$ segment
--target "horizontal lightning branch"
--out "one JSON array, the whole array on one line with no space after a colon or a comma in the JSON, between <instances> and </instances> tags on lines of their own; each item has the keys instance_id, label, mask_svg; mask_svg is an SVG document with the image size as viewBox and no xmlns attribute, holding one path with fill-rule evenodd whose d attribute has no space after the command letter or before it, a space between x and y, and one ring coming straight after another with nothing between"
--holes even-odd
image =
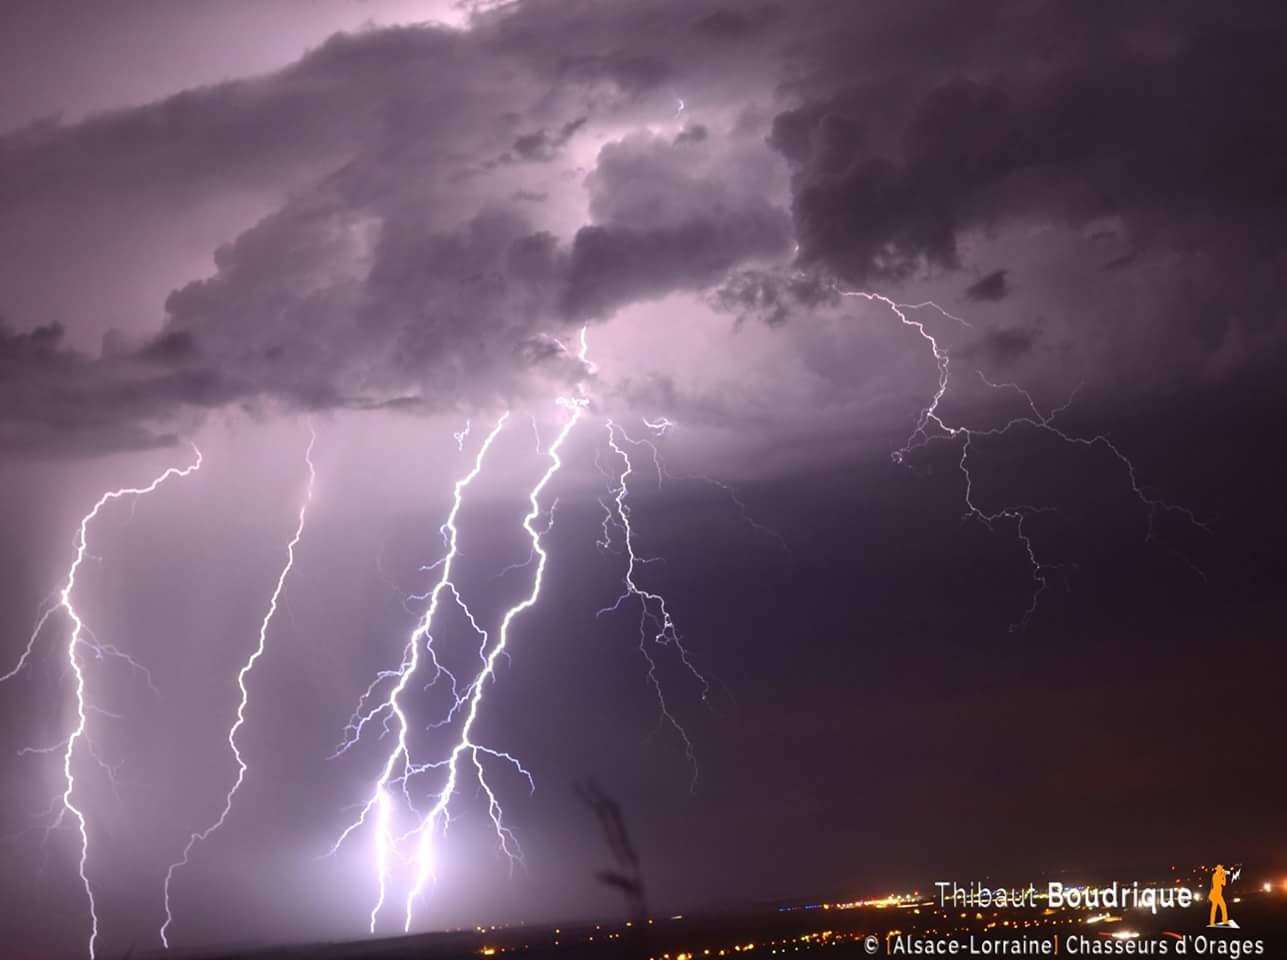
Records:
<instances>
[{"instance_id":1,"label":"horizontal lightning branch","mask_svg":"<svg viewBox=\"0 0 1287 960\"><path fill-rule=\"evenodd\" d=\"M939 408L950 387L951 356L923 321L909 316L908 311L932 308L946 318L970 326L963 320L945 311L932 301L915 304L899 303L880 293L858 290L838 290L839 295L864 299L887 307L902 324L913 329L928 344L937 368L937 386L929 402L920 412L906 443L890 455L895 463L904 464L912 452L936 440L960 440L958 467L964 482L965 515L979 521L990 530L1003 519L1012 523L1016 538L1026 553L1034 590L1019 621L1011 625L1012 632L1026 628L1032 620L1051 573L1066 565L1041 560L1025 524L1031 517L1052 509L1028 504L1010 504L989 512L980 507L974 499L975 480L970 467L971 443L977 437L1000 437L1023 425L1047 433L1069 445L1106 450L1124 469L1132 494L1147 509L1147 539L1153 539L1156 517L1163 512L1174 512L1201 529L1209 529L1190 510L1150 496L1140 484L1134 463L1103 433L1088 437L1072 435L1055 424L1055 419L1068 409L1076 395L1048 414L1043 414L1028 391L1012 383L994 383L982 376L984 384L992 389L1015 391L1025 403L1028 412L994 428L974 429L945 421Z\"/></svg>"}]
</instances>

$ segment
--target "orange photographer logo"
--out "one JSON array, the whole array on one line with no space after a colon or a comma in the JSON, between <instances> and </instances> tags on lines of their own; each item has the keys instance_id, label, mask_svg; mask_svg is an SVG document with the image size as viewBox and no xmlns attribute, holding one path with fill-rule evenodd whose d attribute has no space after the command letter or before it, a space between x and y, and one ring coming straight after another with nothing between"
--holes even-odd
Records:
<instances>
[{"instance_id":1,"label":"orange photographer logo","mask_svg":"<svg viewBox=\"0 0 1287 960\"><path fill-rule=\"evenodd\" d=\"M1229 918L1228 910L1224 897L1224 890L1229 880L1229 876L1222 864L1217 865L1211 876L1211 888L1207 898L1210 903L1209 927L1238 927L1236 923ZM1221 916L1221 921L1217 924L1216 917L1218 911Z\"/></svg>"}]
</instances>

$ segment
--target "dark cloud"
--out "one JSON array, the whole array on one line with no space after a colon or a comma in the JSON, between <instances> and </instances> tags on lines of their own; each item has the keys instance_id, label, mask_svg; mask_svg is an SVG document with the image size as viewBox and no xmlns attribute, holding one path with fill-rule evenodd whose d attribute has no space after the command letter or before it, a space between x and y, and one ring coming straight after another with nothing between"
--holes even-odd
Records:
<instances>
[{"instance_id":1,"label":"dark cloud","mask_svg":"<svg viewBox=\"0 0 1287 960\"><path fill-rule=\"evenodd\" d=\"M713 148L694 165L690 148L641 134L605 146L587 183L593 223L578 230L569 244L537 228L519 211L494 206L444 230L420 204L397 210L383 209L368 251L355 258L351 225L355 214L346 189L291 203L217 253L218 273L174 292L167 303L170 336L180 333L256 390L288 399L366 405L414 394L431 406L485 400L519 391L530 353L522 347L538 334L583 319L602 319L627 302L711 285L742 260L784 253L790 233L789 216L757 195L709 174L721 157Z\"/></svg>"},{"instance_id":2,"label":"dark cloud","mask_svg":"<svg viewBox=\"0 0 1287 960\"><path fill-rule=\"evenodd\" d=\"M908 83L894 108L876 102L881 91L868 87L843 89L853 77L836 77L836 88L777 116L771 142L795 167L794 207L802 257L859 281L905 277L924 266L955 268L959 263L960 233L1020 219L1081 225L1100 217L1119 216L1136 242L1185 250L1236 237L1241 249L1283 249L1279 230L1285 193L1281 158L1287 145L1280 126L1265 124L1271 93L1287 82L1287 70L1275 52L1287 34L1287 27L1262 4L1241 10L1236 21L1211 7L1140 5L1126 21L1078 17L1073 6L1050 3L1036 18L1004 29L1044 44L1042 58L988 76L963 64L959 75L914 94L926 77ZM1058 24L1076 23L1075 35L1051 37ZM1094 40L1093 57L1081 45Z\"/></svg>"},{"instance_id":3,"label":"dark cloud","mask_svg":"<svg viewBox=\"0 0 1287 960\"><path fill-rule=\"evenodd\" d=\"M1287 77L1277 53L1287 30L1268 4L1250 4L1235 17L1204 4L1141 4L1109 17L1066 2L1029 9L1018 0L983 11L930 2L857 17L851 5L825 0L802 5L641 3L571 4L532 0L479 15L469 33L414 26L335 37L288 68L73 124L39 123L0 139L0 243L8 312L25 325L60 323L76 333L87 300L51 266L74 250L82 279L111 288L123 274L176 276L163 316L124 321L135 339L164 319L163 329L130 359L80 356L77 362L111 369L104 382L136 377L137 398L114 406L138 425L178 398L276 399L306 406L434 405L520 391L533 337L679 290L709 292L716 307L776 324L819 305L825 277L890 285L963 266L962 236L1053 226L1112 232L1133 252L1108 262L1109 269L1172 255L1184 286L1145 305L1204 350L1222 349L1237 322L1242 343L1263 343L1281 314L1284 133L1270 118ZM257 213L224 234L213 272L165 253L197 211L232 209L231 197L253 197ZM679 96L735 123L693 122L677 132L625 132L668 118ZM1006 271L993 272L966 290L970 301L1012 302ZM569 197L583 185L589 215L568 223ZM802 281L779 269L794 241L798 247ZM591 141L605 144L591 163L568 156Z\"/></svg>"},{"instance_id":4,"label":"dark cloud","mask_svg":"<svg viewBox=\"0 0 1287 960\"><path fill-rule=\"evenodd\" d=\"M773 255L784 251L789 233L786 218L773 210L762 210L719 220L697 217L676 225L642 229L627 226L613 227L590 226L579 230L574 241L568 287L564 305L573 316L601 316L629 300L650 299L674 289L699 289L719 280L733 265L749 257Z\"/></svg>"},{"instance_id":5,"label":"dark cloud","mask_svg":"<svg viewBox=\"0 0 1287 960\"><path fill-rule=\"evenodd\" d=\"M186 407L207 408L220 406L237 398L243 392L214 369L195 366L182 370L154 370L152 364L114 355L95 360L63 345L64 329L55 325L38 327L26 333L15 332L0 322L0 447L36 456L91 455L119 449L141 449L172 444L176 439L168 427L176 411ZM141 355L154 360L146 347ZM172 345L162 344L162 353Z\"/></svg>"},{"instance_id":6,"label":"dark cloud","mask_svg":"<svg viewBox=\"0 0 1287 960\"><path fill-rule=\"evenodd\" d=\"M675 136L675 143L691 142L695 143L705 141L708 136L708 131L706 127L700 124L694 124L687 127Z\"/></svg>"},{"instance_id":7,"label":"dark cloud","mask_svg":"<svg viewBox=\"0 0 1287 960\"><path fill-rule=\"evenodd\" d=\"M966 299L975 302L990 301L994 302L1002 300L1008 295L1010 289L1007 280L1008 270L1000 269L989 273L968 287L965 292Z\"/></svg>"},{"instance_id":8,"label":"dark cloud","mask_svg":"<svg viewBox=\"0 0 1287 960\"><path fill-rule=\"evenodd\" d=\"M801 271L787 273L761 270L746 270L733 273L711 293L710 301L716 309L735 315L739 322L754 320L773 326L780 325L798 313L806 313L825 305L834 305L841 300L834 283L818 274Z\"/></svg>"},{"instance_id":9,"label":"dark cloud","mask_svg":"<svg viewBox=\"0 0 1287 960\"><path fill-rule=\"evenodd\" d=\"M512 156L524 161L539 162L546 162L553 159L559 151L585 124L588 118L581 117L563 124L556 132L552 133L543 128L533 132L521 135L515 140L512 149Z\"/></svg>"},{"instance_id":10,"label":"dark cloud","mask_svg":"<svg viewBox=\"0 0 1287 960\"><path fill-rule=\"evenodd\" d=\"M719 176L724 157L712 146L695 155L699 141L677 143L649 135L633 135L602 149L596 168L587 181L594 224L578 231L572 245L570 272L564 304L571 315L601 315L632 299L647 299L678 289L698 289L716 283L734 266L748 259L785 254L791 233L787 215L734 179Z\"/></svg>"},{"instance_id":11,"label":"dark cloud","mask_svg":"<svg viewBox=\"0 0 1287 960\"><path fill-rule=\"evenodd\" d=\"M260 392L313 406L368 406L417 395L428 404L487 399L512 387L518 347L554 315L552 304L566 263L551 235L536 233L522 216L503 210L485 211L452 228L437 229L415 209L384 217L358 270L346 270L352 263L346 231L336 226L348 214L342 209L309 210L290 207L245 234L221 253L219 272L175 292L168 301L169 336L185 336ZM259 324L248 318L273 316L272 324Z\"/></svg>"},{"instance_id":12,"label":"dark cloud","mask_svg":"<svg viewBox=\"0 0 1287 960\"><path fill-rule=\"evenodd\" d=\"M777 4L767 3L753 4L744 9L722 8L699 18L694 25L695 29L699 34L712 39L725 41L740 40L771 25L780 18L782 12Z\"/></svg>"},{"instance_id":13,"label":"dark cloud","mask_svg":"<svg viewBox=\"0 0 1287 960\"><path fill-rule=\"evenodd\" d=\"M133 385L132 402L105 404L141 429L181 412L188 395L202 408L219 396L251 404L266 399L313 408L417 403L427 408L522 392L533 337L585 318L602 319L627 302L706 287L746 260L783 254L790 240L790 218L757 185L758 172L729 176L738 148L713 144L704 127L691 126L686 137L650 136L607 143L586 180L591 217L577 229L549 233L530 200L549 197L550 183L528 179L524 169L552 164L591 120L632 106L675 75L655 26L633 32L601 11L534 4L482 17L468 35L424 26L335 37L291 67L265 77L230 82L65 127L50 123L18 132L0 143L0 202L11 215L0 229L0 247L22 248L40 274L56 261L51 250L88 222L90 231L77 239L108 270L109 256L155 257L187 211L238 190L282 192L269 213L215 249L213 274L177 286L164 302L165 326L127 361L79 356ZM20 302L25 314L42 310L39 292L59 288L46 273ZM651 9L685 25L689 14L655 3ZM553 93L532 105L532 92L545 83ZM77 394L92 404L93 376ZM46 242L24 226L38 223ZM487 156L526 162L486 163ZM203 376L219 385L196 389ZM531 30L516 44L513 30Z\"/></svg>"},{"instance_id":14,"label":"dark cloud","mask_svg":"<svg viewBox=\"0 0 1287 960\"><path fill-rule=\"evenodd\" d=\"M0 153L0 206L11 212L35 209L45 213L71 205L84 213L85 204L117 202L124 196L167 194L172 200L220 186L277 185L320 173L377 138L392 135L397 124L437 125L450 119L451 114L431 107L438 97L427 98L420 104L402 95L419 87L437 90L440 98L460 92L461 75L451 72L461 55L462 40L452 32L424 26L338 35L298 62L269 77L240 80L183 92L149 105L94 115L72 126L42 121L4 136Z\"/></svg>"},{"instance_id":15,"label":"dark cloud","mask_svg":"<svg viewBox=\"0 0 1287 960\"><path fill-rule=\"evenodd\" d=\"M857 280L904 278L925 264L949 268L958 267L957 234L971 223L965 213L974 193L988 189L993 178L1010 167L1010 103L1003 92L964 81L936 89L903 124L900 149L896 153L880 150L863 116L863 96L839 99L786 112L776 119L771 142L797 167L794 208L803 261L821 263Z\"/></svg>"},{"instance_id":16,"label":"dark cloud","mask_svg":"<svg viewBox=\"0 0 1287 960\"><path fill-rule=\"evenodd\" d=\"M170 331L154 337L138 351L138 358L172 364L186 361L196 355L196 343L191 333L187 331Z\"/></svg>"},{"instance_id":17,"label":"dark cloud","mask_svg":"<svg viewBox=\"0 0 1287 960\"><path fill-rule=\"evenodd\" d=\"M1037 340L1037 334L1031 329L1005 327L990 331L981 338L960 351L961 355L981 362L981 369L1003 369L1032 352Z\"/></svg>"}]
</instances>

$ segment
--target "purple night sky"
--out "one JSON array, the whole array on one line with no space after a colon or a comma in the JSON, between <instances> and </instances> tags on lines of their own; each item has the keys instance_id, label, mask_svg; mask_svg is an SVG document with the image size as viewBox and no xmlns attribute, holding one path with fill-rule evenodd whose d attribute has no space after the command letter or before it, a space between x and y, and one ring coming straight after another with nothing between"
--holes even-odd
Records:
<instances>
[{"instance_id":1,"label":"purple night sky","mask_svg":"<svg viewBox=\"0 0 1287 960\"><path fill-rule=\"evenodd\" d=\"M94 518L72 600L89 631L77 649L89 710L73 755L104 957L158 947L165 870L217 815L237 768L228 746L240 669L255 647L305 491L310 430L317 478L294 560L252 674L240 748L249 769L227 820L173 880L171 943L185 948L364 936L376 893L374 822L324 856L369 798L394 740L377 718L356 746L332 759L362 693L381 671L396 671L440 569L452 495L502 411L511 414L462 500L452 581L491 638L534 583L524 518L558 432L581 402L534 522L547 557L539 602L515 619L476 721L478 742L520 758L536 784L493 755L486 771L526 862L511 870L471 763L465 763L412 930L616 916L619 899L594 878L606 851L575 785L592 779L622 803L657 911L720 909L778 898L879 893L968 869L981 875L1287 852L1282 625L1287 327L1286 17L1279 3L878 0L522 0L474 5L437 0L9 1L0 24L0 675L19 664L34 624L65 582L81 519L106 490L140 485L203 454L201 469ZM63 745L78 722L66 611L55 610L0 695L0 943L43 956L84 956L89 925L76 822L63 808ZM423 669L406 682L404 710L420 759L444 757L461 729L445 684ZM663 595L683 643L640 641L638 596L612 611L627 571L616 444L633 458L626 495L640 588ZM479 670L479 641L458 605L445 602L430 631L444 667L463 680ZM414 865L395 865L380 932L396 933ZM426 810L444 779L431 770L409 791ZM862 289L917 308L842 295Z\"/></svg>"}]
</instances>

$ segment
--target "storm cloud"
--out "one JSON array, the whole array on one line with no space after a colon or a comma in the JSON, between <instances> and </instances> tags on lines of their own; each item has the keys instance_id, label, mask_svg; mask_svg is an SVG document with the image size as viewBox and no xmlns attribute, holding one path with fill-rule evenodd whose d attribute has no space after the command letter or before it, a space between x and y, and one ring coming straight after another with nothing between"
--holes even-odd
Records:
<instances>
[{"instance_id":1,"label":"storm cloud","mask_svg":"<svg viewBox=\"0 0 1287 960\"><path fill-rule=\"evenodd\" d=\"M523 394L538 339L683 290L705 295L719 310L778 324L823 302L805 289L842 282L894 286L963 268L964 238L1048 226L1112 237L1112 263L1184 277L1186 289L1141 305L1140 323L1170 322L1196 351L1273 341L1284 200L1281 129L1263 121L1286 78L1276 52L1284 29L1267 4L1234 21L1206 5L1135 5L1125 18L1066 4L1008 3L969 15L948 4L940 12L952 44L913 31L933 14L853 18L844 5L528 4L477 15L469 31L418 25L338 35L288 68L65 124L38 121L0 139L0 250L9 251L5 306L17 330L57 325L70 331L60 362L15 366L4 435L32 449L82 402L105 435L139 438L185 412L235 401L305 407L434 409ZM106 325L66 275L73 271L123 304L139 302L118 265L140 273L190 221L227 231L229 211L250 222L214 248L214 272L177 283L149 318L113 311ZM1007 301L1021 267L1009 266L975 280L962 295L970 303ZM141 346L129 364L93 347L93 338L120 326ZM686 102L708 108L703 124L682 117ZM89 371L73 390L60 380L71 370ZM866 57L855 74L844 50ZM180 277L184 262L156 272Z\"/></svg>"},{"instance_id":2,"label":"storm cloud","mask_svg":"<svg viewBox=\"0 0 1287 960\"><path fill-rule=\"evenodd\" d=\"M503 409L510 414L460 512L462 594L490 631L531 582L528 510L570 395L587 403L535 514L549 550L542 602L523 612L482 719L488 742L524 758L539 787L502 790L532 867L507 883L485 799L467 791L421 924L442 927L611 915L618 905L593 880L603 854L568 786L592 774L621 792L657 911L922 889L928 876L1185 862L1272 848L1281 829L1282 766L1264 763L1282 715L1281 581L1287 176L1281 2L1036 0L521 0L495 3L305 0L194 5L124 0L103 7L15 0L0 15L0 47L19 82L1 85L0 204L0 530L6 671L66 573L79 520L104 492L203 456L201 470L95 519L77 600L91 629L154 670L158 698L126 663L95 658L89 671L94 745L120 781L89 765L76 788L91 812L90 874L102 897L104 955L155 942L164 870L225 789L234 694L313 469L315 496L247 712L248 785L218 842L203 845L177 888L177 941L194 948L238 937L307 942L362 934L372 881L363 840L323 862L341 819L369 794L377 751L327 760L370 678L395 667L440 551L454 486ZM6 834L15 838L0 943L81 956L83 898L70 836L25 834L63 789L59 757L18 750L58 743L69 727L66 625L55 612L0 704ZM633 611L602 612L621 593L626 550L612 508L626 466L643 584L666 594L694 658L659 647L657 669L701 759L695 795L684 742L659 717ZM476 664L479 643L461 607L443 605L445 656ZM1201 756L1216 756L1244 799L1236 818L1212 803ZM1215 703L1239 703L1238 733L1179 721ZM444 683L415 697L416 737L437 743L430 719ZM44 49L21 52L40 16ZM118 74L152 81L112 95ZM449 7L455 26L418 22Z\"/></svg>"}]
</instances>

